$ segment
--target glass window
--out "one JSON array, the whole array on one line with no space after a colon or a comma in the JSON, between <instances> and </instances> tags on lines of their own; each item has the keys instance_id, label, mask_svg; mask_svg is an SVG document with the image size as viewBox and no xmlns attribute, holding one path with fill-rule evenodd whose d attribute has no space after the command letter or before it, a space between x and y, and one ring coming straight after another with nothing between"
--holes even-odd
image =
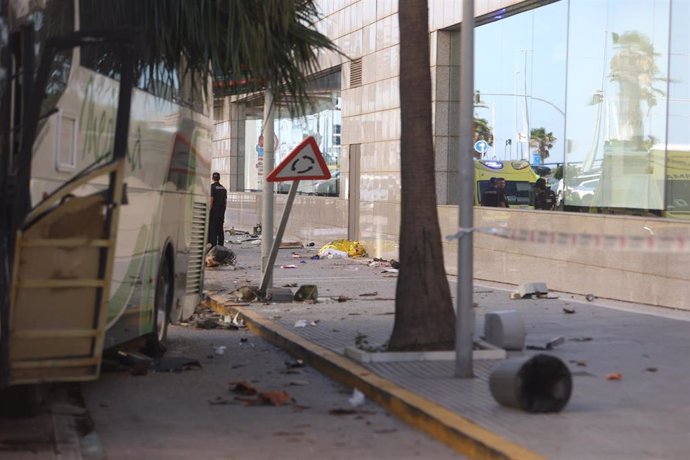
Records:
<instances>
[{"instance_id":1,"label":"glass window","mask_svg":"<svg viewBox=\"0 0 690 460\"><path fill-rule=\"evenodd\" d=\"M565 205L651 210L662 210L664 205L666 125L668 86L668 58L670 1L622 0L580 0L570 2L568 49L567 110L566 132L568 137L566 158L569 165L565 179Z\"/></svg>"},{"instance_id":2,"label":"glass window","mask_svg":"<svg viewBox=\"0 0 690 460\"><path fill-rule=\"evenodd\" d=\"M277 165L298 145L308 136L313 136L318 144L324 159L332 174L332 178L329 182L316 180L300 181L298 193L303 194L326 196L339 196L340 137L342 124L340 88L340 71L331 73L320 79L316 80L310 84L311 112L302 118L293 118L284 110L280 110L280 116L274 121L274 131L275 165ZM264 157L263 120L258 117L260 107L255 105L247 110L248 114L255 113L253 119L249 114L245 122L245 160L244 165L245 187L247 191L263 190L263 178L271 171L264 168ZM291 182L278 182L275 187L276 193L288 193Z\"/></svg>"},{"instance_id":3,"label":"glass window","mask_svg":"<svg viewBox=\"0 0 690 460\"><path fill-rule=\"evenodd\" d=\"M690 30L687 26L690 21L690 3L686 0L673 0L671 4L671 36L670 45L671 49L669 67L670 74L668 90L668 124L667 163L666 176L667 180L666 197L666 208L671 216L681 213L690 214L690 128L690 61Z\"/></svg>"},{"instance_id":4,"label":"glass window","mask_svg":"<svg viewBox=\"0 0 690 460\"><path fill-rule=\"evenodd\" d=\"M475 137L487 140L491 146L478 157L500 160L524 159L533 164L559 164L564 162L565 92L567 2L557 2L552 4L500 19L478 27L475 32L475 99L474 103Z\"/></svg>"}]
</instances>

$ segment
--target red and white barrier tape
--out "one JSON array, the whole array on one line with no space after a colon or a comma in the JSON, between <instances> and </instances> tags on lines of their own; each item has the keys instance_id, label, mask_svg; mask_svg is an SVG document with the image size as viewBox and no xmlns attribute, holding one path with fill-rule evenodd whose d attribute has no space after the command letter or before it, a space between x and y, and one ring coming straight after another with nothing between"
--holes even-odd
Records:
<instances>
[{"instance_id":1,"label":"red and white barrier tape","mask_svg":"<svg viewBox=\"0 0 690 460\"><path fill-rule=\"evenodd\" d=\"M501 228L491 227L478 227L470 229L461 229L455 234L445 237L449 240L458 239L471 232L491 235L515 241L567 246L573 246L583 248L600 249L624 251L661 252L690 252L690 238L683 236L662 237L650 236L604 235L586 233L573 233L537 230Z\"/></svg>"}]
</instances>

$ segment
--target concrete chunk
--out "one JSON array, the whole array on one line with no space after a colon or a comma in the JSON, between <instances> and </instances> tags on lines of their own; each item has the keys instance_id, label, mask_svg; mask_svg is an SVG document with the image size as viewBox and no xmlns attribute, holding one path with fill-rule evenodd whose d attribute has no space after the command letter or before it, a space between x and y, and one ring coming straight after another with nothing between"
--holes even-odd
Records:
<instances>
[{"instance_id":1,"label":"concrete chunk","mask_svg":"<svg viewBox=\"0 0 690 460\"><path fill-rule=\"evenodd\" d=\"M484 335L486 342L507 350L522 350L525 344L526 332L524 322L521 315L516 310L505 310L494 312L486 313L485 318L485 322Z\"/></svg>"},{"instance_id":2,"label":"concrete chunk","mask_svg":"<svg viewBox=\"0 0 690 460\"><path fill-rule=\"evenodd\" d=\"M545 282L531 282L529 283L524 283L518 286L515 292L519 294L521 298L533 295L541 295L548 294L548 289Z\"/></svg>"}]
</instances>

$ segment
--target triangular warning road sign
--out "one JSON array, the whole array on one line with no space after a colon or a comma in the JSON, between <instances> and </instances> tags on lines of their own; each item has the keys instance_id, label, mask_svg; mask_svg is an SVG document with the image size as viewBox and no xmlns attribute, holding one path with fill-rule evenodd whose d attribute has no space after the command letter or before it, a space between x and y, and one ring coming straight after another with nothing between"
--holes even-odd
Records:
<instances>
[{"instance_id":1,"label":"triangular warning road sign","mask_svg":"<svg viewBox=\"0 0 690 460\"><path fill-rule=\"evenodd\" d=\"M314 137L310 136L301 143L277 166L273 169L265 179L269 182L321 179L329 179L331 174L324 160Z\"/></svg>"}]
</instances>

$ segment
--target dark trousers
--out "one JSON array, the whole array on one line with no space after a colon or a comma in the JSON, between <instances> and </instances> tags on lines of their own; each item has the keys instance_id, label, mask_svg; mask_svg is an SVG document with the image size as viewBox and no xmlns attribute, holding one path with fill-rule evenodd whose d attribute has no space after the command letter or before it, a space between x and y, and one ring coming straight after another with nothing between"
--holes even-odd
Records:
<instances>
[{"instance_id":1,"label":"dark trousers","mask_svg":"<svg viewBox=\"0 0 690 460\"><path fill-rule=\"evenodd\" d=\"M224 245L224 232L223 228L224 220L224 216L217 216L211 215L209 219L208 242L213 246L219 245L222 246Z\"/></svg>"}]
</instances>

